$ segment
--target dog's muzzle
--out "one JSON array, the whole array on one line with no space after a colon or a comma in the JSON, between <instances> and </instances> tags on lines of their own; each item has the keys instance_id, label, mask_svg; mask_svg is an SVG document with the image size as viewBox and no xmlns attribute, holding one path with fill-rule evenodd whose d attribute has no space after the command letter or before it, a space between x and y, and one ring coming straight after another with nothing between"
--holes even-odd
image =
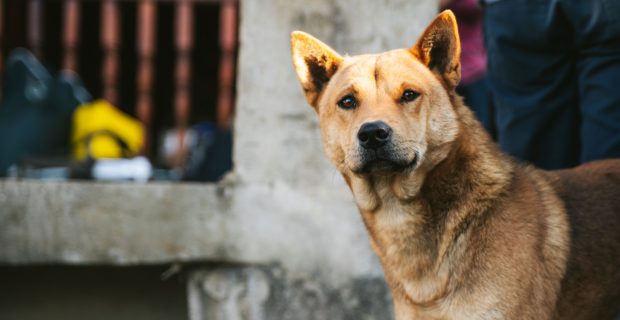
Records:
<instances>
[{"instance_id":1,"label":"dog's muzzle","mask_svg":"<svg viewBox=\"0 0 620 320\"><path fill-rule=\"evenodd\" d=\"M397 148L393 141L393 130L385 123L381 121L376 121L363 124L358 131L357 136L360 148L358 149L359 161L357 166L353 168L353 172L360 174L379 172L384 173L396 173L404 171L415 166L418 158L416 153L413 153L413 157L402 152L402 148Z\"/></svg>"}]
</instances>

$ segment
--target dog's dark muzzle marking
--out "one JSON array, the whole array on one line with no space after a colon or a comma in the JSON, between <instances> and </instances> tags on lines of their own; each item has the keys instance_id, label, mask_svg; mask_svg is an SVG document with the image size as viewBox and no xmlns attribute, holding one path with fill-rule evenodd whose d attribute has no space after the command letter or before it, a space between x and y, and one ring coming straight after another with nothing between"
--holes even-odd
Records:
<instances>
[{"instance_id":1,"label":"dog's dark muzzle marking","mask_svg":"<svg viewBox=\"0 0 620 320\"><path fill-rule=\"evenodd\" d=\"M389 144L384 147L379 148L375 150L365 150L362 155L361 164L357 169L353 170L355 174L363 174L376 172L389 173L399 173L415 167L417 165L418 157L417 153L414 153L413 159L407 159L397 155L392 149Z\"/></svg>"}]
</instances>

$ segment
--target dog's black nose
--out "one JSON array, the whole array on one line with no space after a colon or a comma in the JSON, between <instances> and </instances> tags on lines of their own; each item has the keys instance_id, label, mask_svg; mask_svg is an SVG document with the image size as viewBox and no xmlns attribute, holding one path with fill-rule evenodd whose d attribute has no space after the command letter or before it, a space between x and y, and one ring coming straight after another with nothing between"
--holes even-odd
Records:
<instances>
[{"instance_id":1,"label":"dog's black nose","mask_svg":"<svg viewBox=\"0 0 620 320\"><path fill-rule=\"evenodd\" d=\"M388 125L381 121L372 122L363 124L359 130L357 136L361 146L367 149L375 149L380 147L390 140L391 136L392 130Z\"/></svg>"}]
</instances>

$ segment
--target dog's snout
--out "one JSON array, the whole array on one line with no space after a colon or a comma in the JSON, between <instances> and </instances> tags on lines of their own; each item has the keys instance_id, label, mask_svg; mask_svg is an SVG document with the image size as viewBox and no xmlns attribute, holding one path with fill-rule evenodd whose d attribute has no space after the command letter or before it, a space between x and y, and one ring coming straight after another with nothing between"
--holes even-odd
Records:
<instances>
[{"instance_id":1,"label":"dog's snout","mask_svg":"<svg viewBox=\"0 0 620 320\"><path fill-rule=\"evenodd\" d=\"M380 147L390 140L391 136L392 130L388 125L381 121L366 123L362 125L358 132L357 137L361 146L367 149L375 149Z\"/></svg>"}]
</instances>

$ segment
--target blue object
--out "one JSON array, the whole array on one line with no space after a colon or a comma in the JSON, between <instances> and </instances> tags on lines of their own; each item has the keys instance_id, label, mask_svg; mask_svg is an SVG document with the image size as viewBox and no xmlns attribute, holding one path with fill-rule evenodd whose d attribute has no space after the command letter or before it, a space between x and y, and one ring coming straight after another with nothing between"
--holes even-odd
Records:
<instances>
[{"instance_id":1,"label":"blue object","mask_svg":"<svg viewBox=\"0 0 620 320\"><path fill-rule=\"evenodd\" d=\"M591 160L620 157L620 1L610 0L503 0L485 6L485 34L488 56L488 77L494 109L498 142L504 150L513 155L543 168L552 169L571 167Z\"/></svg>"},{"instance_id":2,"label":"blue object","mask_svg":"<svg viewBox=\"0 0 620 320\"><path fill-rule=\"evenodd\" d=\"M6 171L9 166L25 158L46 157L58 157L68 155L72 113L77 106L91 99L90 95L83 87L77 76L72 73L60 73L57 77L53 77L37 60L30 52L22 48L18 48L12 52L7 61L2 102L0 106L0 177L6 176Z\"/></svg>"}]
</instances>

